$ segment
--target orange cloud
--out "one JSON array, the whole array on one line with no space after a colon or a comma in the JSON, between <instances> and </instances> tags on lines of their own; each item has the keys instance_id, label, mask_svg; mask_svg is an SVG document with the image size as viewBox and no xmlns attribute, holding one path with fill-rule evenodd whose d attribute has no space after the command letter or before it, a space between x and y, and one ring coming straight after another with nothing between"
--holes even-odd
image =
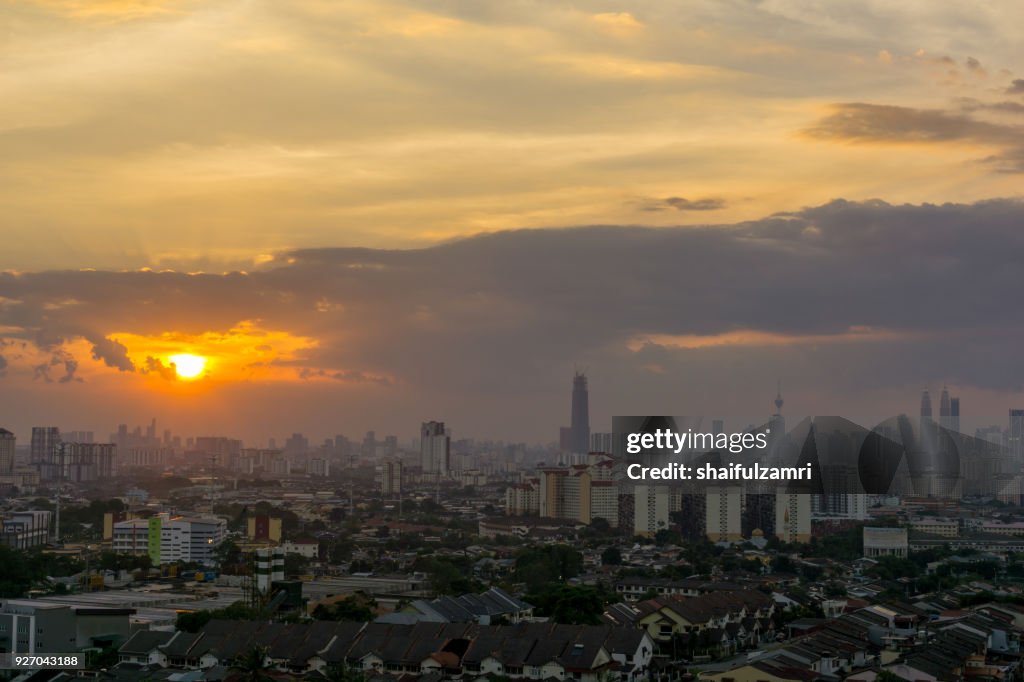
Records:
<instances>
[{"instance_id":1,"label":"orange cloud","mask_svg":"<svg viewBox=\"0 0 1024 682\"><path fill-rule=\"evenodd\" d=\"M175 356L186 354L205 359L204 377L212 382L263 380L294 380L297 376L295 368L289 365L299 359L303 352L318 346L317 340L281 330L269 330L260 327L256 321L243 321L226 331L207 331L200 334L191 334L173 331L155 335L142 335L122 332L110 334L108 338L124 346L127 355L136 367L151 380L157 382L175 378L168 370Z\"/></svg>"},{"instance_id":2,"label":"orange cloud","mask_svg":"<svg viewBox=\"0 0 1024 682\"><path fill-rule=\"evenodd\" d=\"M124 20L137 19L159 14L166 14L176 11L185 3L181 0L34 0L37 4L52 12L75 18L90 19L107 19Z\"/></svg>"},{"instance_id":3,"label":"orange cloud","mask_svg":"<svg viewBox=\"0 0 1024 682\"><path fill-rule=\"evenodd\" d=\"M854 325L844 332L833 334L785 334L756 330L739 330L711 335L675 335L661 334L634 337L626 345L631 351L636 352L647 346L659 346L667 348L690 349L698 349L722 347L761 347L853 342L871 342L891 340L903 340L911 337L909 333Z\"/></svg>"}]
</instances>

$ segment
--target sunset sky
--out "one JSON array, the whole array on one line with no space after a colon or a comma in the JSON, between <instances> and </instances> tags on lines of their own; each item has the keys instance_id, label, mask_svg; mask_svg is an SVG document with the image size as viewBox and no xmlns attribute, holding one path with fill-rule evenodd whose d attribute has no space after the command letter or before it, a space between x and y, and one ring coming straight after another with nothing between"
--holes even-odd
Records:
<instances>
[{"instance_id":1,"label":"sunset sky","mask_svg":"<svg viewBox=\"0 0 1024 682\"><path fill-rule=\"evenodd\" d=\"M26 443L29 426L45 423L105 433L153 417L182 434L221 433L258 441L300 430L315 438L370 429L409 437L421 420L442 419L459 435L552 441L568 415L573 367L589 368L593 429L608 430L611 414L767 414L780 377L794 413L913 410L919 390L948 383L963 397L964 412L1005 418L1007 407L1023 407L1024 64L1020 63L1024 5L1013 3L772 0L580 2L509 0L0 0L0 380L5 396L0 422ZM171 366L174 355L199 357L193 378Z\"/></svg>"}]
</instances>

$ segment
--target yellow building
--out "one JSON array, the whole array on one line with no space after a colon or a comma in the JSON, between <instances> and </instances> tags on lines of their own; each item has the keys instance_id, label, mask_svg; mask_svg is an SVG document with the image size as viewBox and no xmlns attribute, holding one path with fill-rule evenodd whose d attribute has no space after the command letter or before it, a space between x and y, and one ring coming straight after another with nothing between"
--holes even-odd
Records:
<instances>
[{"instance_id":1,"label":"yellow building","mask_svg":"<svg viewBox=\"0 0 1024 682\"><path fill-rule=\"evenodd\" d=\"M282 537L282 520L278 517L272 517L265 515L248 516L247 523L247 539L254 541L268 541L279 543Z\"/></svg>"}]
</instances>

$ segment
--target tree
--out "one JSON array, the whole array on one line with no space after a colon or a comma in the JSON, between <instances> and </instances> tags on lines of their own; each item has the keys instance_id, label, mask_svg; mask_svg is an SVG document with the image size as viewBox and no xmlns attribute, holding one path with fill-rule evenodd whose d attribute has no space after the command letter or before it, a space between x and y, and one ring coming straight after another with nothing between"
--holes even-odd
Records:
<instances>
[{"instance_id":1,"label":"tree","mask_svg":"<svg viewBox=\"0 0 1024 682\"><path fill-rule=\"evenodd\" d=\"M446 559L435 559L431 561L428 573L432 591L437 595L461 594L473 591L476 585L470 577L471 573L468 566L461 567Z\"/></svg>"},{"instance_id":2,"label":"tree","mask_svg":"<svg viewBox=\"0 0 1024 682\"><path fill-rule=\"evenodd\" d=\"M621 551L617 547L611 546L602 551L601 560L603 565L621 565L622 559Z\"/></svg>"},{"instance_id":3,"label":"tree","mask_svg":"<svg viewBox=\"0 0 1024 682\"><path fill-rule=\"evenodd\" d=\"M874 682L907 682L903 678L892 672L887 670L882 670L877 675Z\"/></svg>"},{"instance_id":4,"label":"tree","mask_svg":"<svg viewBox=\"0 0 1024 682\"><path fill-rule=\"evenodd\" d=\"M267 648L256 645L243 654L236 658L231 668L234 671L241 673L241 680L248 682L263 682L274 679L265 673L268 669L266 658Z\"/></svg>"},{"instance_id":5,"label":"tree","mask_svg":"<svg viewBox=\"0 0 1024 682\"><path fill-rule=\"evenodd\" d=\"M0 598L17 598L25 596L34 585L47 583L48 577L64 577L72 575L82 570L82 563L74 558L44 553L38 549L26 551L17 551L5 545L0 544Z\"/></svg>"},{"instance_id":6,"label":"tree","mask_svg":"<svg viewBox=\"0 0 1024 682\"><path fill-rule=\"evenodd\" d=\"M680 534L672 529L662 528L655 533L655 544L659 546L670 545L677 545L682 544L682 540Z\"/></svg>"},{"instance_id":7,"label":"tree","mask_svg":"<svg viewBox=\"0 0 1024 682\"><path fill-rule=\"evenodd\" d=\"M174 627L179 630L191 633L195 633L202 629L212 619L233 620L256 620L260 615L257 610L247 605L243 601L238 601L222 609L206 610L179 613Z\"/></svg>"},{"instance_id":8,"label":"tree","mask_svg":"<svg viewBox=\"0 0 1024 682\"><path fill-rule=\"evenodd\" d=\"M368 622L373 620L375 615L373 609L376 605L375 601L365 596L356 594L347 597L332 604L320 604L312 612L313 619L321 620L360 622Z\"/></svg>"},{"instance_id":9,"label":"tree","mask_svg":"<svg viewBox=\"0 0 1024 682\"><path fill-rule=\"evenodd\" d=\"M213 551L213 557L217 563L218 567L222 569L227 566L234 566L242 563L242 552L237 543L230 539L224 539Z\"/></svg>"},{"instance_id":10,"label":"tree","mask_svg":"<svg viewBox=\"0 0 1024 682\"><path fill-rule=\"evenodd\" d=\"M825 596L832 598L844 597L847 596L847 590L844 584L838 581L831 581L825 585Z\"/></svg>"},{"instance_id":11,"label":"tree","mask_svg":"<svg viewBox=\"0 0 1024 682\"><path fill-rule=\"evenodd\" d=\"M284 571L286 576L293 576L305 574L310 563L310 559L300 554L294 553L287 553L284 558Z\"/></svg>"},{"instance_id":12,"label":"tree","mask_svg":"<svg viewBox=\"0 0 1024 682\"><path fill-rule=\"evenodd\" d=\"M569 545L550 545L541 547L532 547L524 550L517 555L515 563L515 577L517 581L526 583L529 592L538 592L552 584L562 584L579 575L582 569L582 554Z\"/></svg>"},{"instance_id":13,"label":"tree","mask_svg":"<svg viewBox=\"0 0 1024 682\"><path fill-rule=\"evenodd\" d=\"M542 599L544 610L548 612L554 622L562 624L575 624L596 625L600 623L600 617L604 609L605 601L603 594L592 586L570 586L562 585L552 591Z\"/></svg>"}]
</instances>

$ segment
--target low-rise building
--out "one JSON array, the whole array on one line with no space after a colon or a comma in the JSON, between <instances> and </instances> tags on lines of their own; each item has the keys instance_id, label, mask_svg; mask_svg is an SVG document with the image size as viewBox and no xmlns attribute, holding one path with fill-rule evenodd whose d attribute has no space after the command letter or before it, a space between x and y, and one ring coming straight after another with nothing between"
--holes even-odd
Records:
<instances>
[{"instance_id":1,"label":"low-rise building","mask_svg":"<svg viewBox=\"0 0 1024 682\"><path fill-rule=\"evenodd\" d=\"M2 534L0 534L0 542L15 549L27 549L44 545L49 541L52 518L52 512L45 510L16 511L8 514L2 519Z\"/></svg>"},{"instance_id":2,"label":"low-rise building","mask_svg":"<svg viewBox=\"0 0 1024 682\"><path fill-rule=\"evenodd\" d=\"M907 528L867 527L866 525L863 529L863 546L864 556L871 558L882 556L895 556L905 558L908 554L909 543Z\"/></svg>"}]
</instances>

